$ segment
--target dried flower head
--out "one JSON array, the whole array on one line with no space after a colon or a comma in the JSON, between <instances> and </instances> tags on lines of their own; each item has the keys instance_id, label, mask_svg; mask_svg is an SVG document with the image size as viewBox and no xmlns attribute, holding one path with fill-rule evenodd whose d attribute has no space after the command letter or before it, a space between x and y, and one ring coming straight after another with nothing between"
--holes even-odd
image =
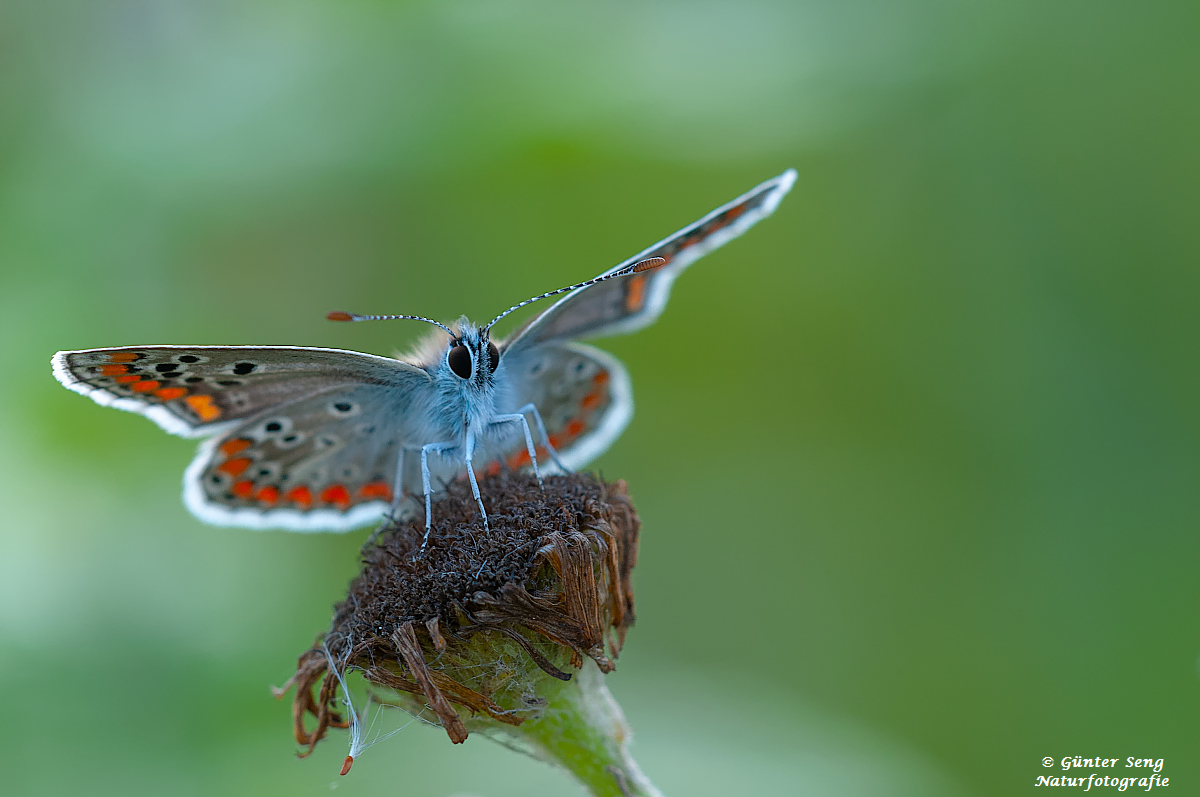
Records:
<instances>
[{"instance_id":1,"label":"dried flower head","mask_svg":"<svg viewBox=\"0 0 1200 797\"><path fill-rule=\"evenodd\" d=\"M598 794L656 794L624 750L629 733L619 709L604 687L601 674L611 671L634 615L630 575L636 560L639 522L622 481L611 485L582 474L546 478L544 492L530 475L502 473L481 482L491 530L483 530L469 486L455 481L434 511L434 529L424 554L419 553L424 528L416 522L390 526L364 554L363 569L335 610L329 631L299 658L296 672L278 695L295 685L293 712L295 739L310 752L332 726L351 728L351 748L343 775L363 746L360 717L351 706L344 712L334 702L339 689L349 707L345 673L355 669L371 684L373 701L402 708L440 723L454 744L464 742L472 730L515 740L527 751L566 766ZM580 724L564 736L563 722ZM306 726L306 716L315 717L315 727Z\"/></svg>"}]
</instances>

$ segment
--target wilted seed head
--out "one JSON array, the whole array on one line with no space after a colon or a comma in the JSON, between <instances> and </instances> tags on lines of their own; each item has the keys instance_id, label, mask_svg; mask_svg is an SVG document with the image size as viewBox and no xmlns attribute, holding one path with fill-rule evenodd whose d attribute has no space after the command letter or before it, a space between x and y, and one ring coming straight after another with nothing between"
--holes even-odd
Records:
<instances>
[{"instance_id":1,"label":"wilted seed head","mask_svg":"<svg viewBox=\"0 0 1200 797\"><path fill-rule=\"evenodd\" d=\"M364 554L363 569L336 610L328 633L299 658L296 673L280 693L295 684L293 711L295 739L311 751L329 727L351 727L353 736L361 735L356 715L344 717L333 702L339 688L345 693L344 673L354 668L388 696L376 700L418 714L428 707L454 743L464 742L470 731L512 731L540 714L550 697L590 658L602 672L610 672L634 617L630 575L636 560L639 522L622 481L610 485L583 474L545 478L544 493L532 476L504 473L480 482L491 530L483 530L469 486L461 481L449 485L446 497L433 507L433 529L425 554L419 554L424 525L414 522L388 528ZM356 754L354 738L343 775ZM305 715L315 716L315 728L307 730Z\"/></svg>"}]
</instances>

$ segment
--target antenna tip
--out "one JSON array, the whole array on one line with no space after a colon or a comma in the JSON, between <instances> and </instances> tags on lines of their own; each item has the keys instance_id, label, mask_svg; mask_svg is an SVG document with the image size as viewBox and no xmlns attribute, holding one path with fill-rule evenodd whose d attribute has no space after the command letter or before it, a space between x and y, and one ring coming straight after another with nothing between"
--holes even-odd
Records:
<instances>
[{"instance_id":1,"label":"antenna tip","mask_svg":"<svg viewBox=\"0 0 1200 797\"><path fill-rule=\"evenodd\" d=\"M352 314L342 311L334 311L327 314L326 319L332 321L338 321L342 322L356 320Z\"/></svg>"},{"instance_id":2,"label":"antenna tip","mask_svg":"<svg viewBox=\"0 0 1200 797\"><path fill-rule=\"evenodd\" d=\"M354 761L353 756L347 756L345 759L342 767L340 773L343 776L347 774L350 770Z\"/></svg>"},{"instance_id":3,"label":"antenna tip","mask_svg":"<svg viewBox=\"0 0 1200 797\"><path fill-rule=\"evenodd\" d=\"M653 257L636 263L632 268L630 273L638 273L654 269L666 264L666 259L659 257Z\"/></svg>"}]
</instances>

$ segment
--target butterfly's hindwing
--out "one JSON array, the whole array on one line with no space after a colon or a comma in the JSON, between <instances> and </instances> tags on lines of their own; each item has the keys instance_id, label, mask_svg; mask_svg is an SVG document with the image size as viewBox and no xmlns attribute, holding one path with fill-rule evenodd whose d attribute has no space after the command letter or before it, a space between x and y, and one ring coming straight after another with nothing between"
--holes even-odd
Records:
<instances>
[{"instance_id":1,"label":"butterfly's hindwing","mask_svg":"<svg viewBox=\"0 0 1200 797\"><path fill-rule=\"evenodd\" d=\"M417 446L422 442L419 424L405 423L404 396L385 386L360 386L316 395L275 409L204 445L185 475L185 499L192 512L210 523L260 528L283 527L298 530L345 530L370 522L387 510L393 498L400 447Z\"/></svg>"},{"instance_id":2,"label":"butterfly's hindwing","mask_svg":"<svg viewBox=\"0 0 1200 797\"><path fill-rule=\"evenodd\" d=\"M510 412L530 402L537 407L546 426L550 442L568 468L574 469L583 466L607 449L626 427L632 416L633 407L629 376L621 362L606 352L578 343L551 344L537 346L511 355L505 362L505 379L511 383ZM522 436L510 435L504 453L483 468L483 472L500 470L502 460L507 467L515 469L529 465L529 456ZM531 418L540 466L549 472L555 471Z\"/></svg>"},{"instance_id":3,"label":"butterfly's hindwing","mask_svg":"<svg viewBox=\"0 0 1200 797\"><path fill-rule=\"evenodd\" d=\"M398 448L404 442L419 444L427 433L429 376L424 369L408 362L350 351L295 347L198 347L150 346L61 352L53 358L54 374L64 385L101 403L145 415L169 432L186 436L214 436L202 446L184 476L184 501L193 513L208 523L265 528L345 530L369 522L387 508L393 495Z\"/></svg>"}]
</instances>

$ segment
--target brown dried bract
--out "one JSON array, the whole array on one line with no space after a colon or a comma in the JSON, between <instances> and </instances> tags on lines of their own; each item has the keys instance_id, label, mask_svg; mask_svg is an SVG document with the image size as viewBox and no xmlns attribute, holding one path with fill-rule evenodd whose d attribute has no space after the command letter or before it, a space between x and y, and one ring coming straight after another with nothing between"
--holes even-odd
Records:
<instances>
[{"instance_id":1,"label":"brown dried bract","mask_svg":"<svg viewBox=\"0 0 1200 797\"><path fill-rule=\"evenodd\" d=\"M480 482L491 530L484 531L469 486L463 481L449 485L446 497L433 506L434 527L424 556L419 553L424 524L415 521L385 529L376 546L364 551L363 569L336 610L328 633L300 657L295 674L276 695L295 685L293 713L295 739L311 751L329 727L346 727L342 717L329 707L339 686L330 659L343 671L358 668L372 684L415 696L435 712L453 742L462 743L469 734L459 710L515 726L538 707L536 681L546 675L566 681L587 656L608 673L635 618L630 575L636 562L639 522L622 481L610 485L584 473L546 478L544 493L531 475L503 473ZM316 728L306 730L305 715L316 717Z\"/></svg>"}]
</instances>

